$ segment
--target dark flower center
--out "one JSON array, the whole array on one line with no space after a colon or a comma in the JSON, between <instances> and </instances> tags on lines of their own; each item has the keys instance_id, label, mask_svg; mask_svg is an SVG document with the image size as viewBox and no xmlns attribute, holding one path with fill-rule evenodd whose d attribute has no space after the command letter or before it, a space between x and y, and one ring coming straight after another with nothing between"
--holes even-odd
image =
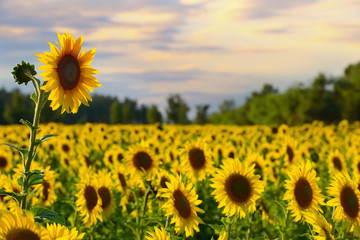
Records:
<instances>
[{"instance_id":1,"label":"dark flower center","mask_svg":"<svg viewBox=\"0 0 360 240\"><path fill-rule=\"evenodd\" d=\"M229 197L235 202L239 203L243 203L247 201L251 196L252 191L250 183L248 179L241 175L237 174L233 174L226 179L225 184L225 189Z\"/></svg>"},{"instance_id":2,"label":"dark flower center","mask_svg":"<svg viewBox=\"0 0 360 240\"><path fill-rule=\"evenodd\" d=\"M108 159L111 164L113 164L113 159L112 155L109 155Z\"/></svg>"},{"instance_id":3,"label":"dark flower center","mask_svg":"<svg viewBox=\"0 0 360 240\"><path fill-rule=\"evenodd\" d=\"M118 163L119 161L121 163L124 157L123 158L123 154L119 153L117 156Z\"/></svg>"},{"instance_id":4,"label":"dark flower center","mask_svg":"<svg viewBox=\"0 0 360 240\"><path fill-rule=\"evenodd\" d=\"M91 186L86 186L84 195L85 197L88 210L91 211L94 209L97 204L98 200L98 197L95 189Z\"/></svg>"},{"instance_id":5,"label":"dark flower center","mask_svg":"<svg viewBox=\"0 0 360 240\"><path fill-rule=\"evenodd\" d=\"M353 189L347 186L343 188L340 195L340 201L346 215L352 218L358 217L357 216L359 212L359 200L356 195Z\"/></svg>"},{"instance_id":6,"label":"dark flower center","mask_svg":"<svg viewBox=\"0 0 360 240\"><path fill-rule=\"evenodd\" d=\"M50 184L45 180L44 179L42 184L43 186L43 201L46 201L48 198L50 188Z\"/></svg>"},{"instance_id":7,"label":"dark flower center","mask_svg":"<svg viewBox=\"0 0 360 240\"><path fill-rule=\"evenodd\" d=\"M289 146L287 146L286 153L287 151L288 158L290 162L292 162L294 157L294 153L291 147Z\"/></svg>"},{"instance_id":8,"label":"dark flower center","mask_svg":"<svg viewBox=\"0 0 360 240\"><path fill-rule=\"evenodd\" d=\"M334 166L337 170L342 171L342 165L340 159L337 157L333 157L332 161L333 161Z\"/></svg>"},{"instance_id":9,"label":"dark flower center","mask_svg":"<svg viewBox=\"0 0 360 240\"><path fill-rule=\"evenodd\" d=\"M62 150L66 153L68 153L70 151L70 147L66 144L63 144L62 146Z\"/></svg>"},{"instance_id":10,"label":"dark flower center","mask_svg":"<svg viewBox=\"0 0 360 240\"><path fill-rule=\"evenodd\" d=\"M99 195L102 200L102 209L105 209L110 205L111 201L111 195L109 189L103 186L104 187L99 188L98 191Z\"/></svg>"},{"instance_id":11,"label":"dark flower center","mask_svg":"<svg viewBox=\"0 0 360 240\"><path fill-rule=\"evenodd\" d=\"M176 190L173 194L174 200L175 198L174 203L175 207L179 213L181 217L185 218L185 219L190 217L191 215L191 207L189 202L185 195L180 190Z\"/></svg>"},{"instance_id":12,"label":"dark flower center","mask_svg":"<svg viewBox=\"0 0 360 240\"><path fill-rule=\"evenodd\" d=\"M20 228L15 228L11 230L10 231L10 232L6 234L6 240L40 240L40 238L37 234L32 231L28 229Z\"/></svg>"},{"instance_id":13,"label":"dark flower center","mask_svg":"<svg viewBox=\"0 0 360 240\"><path fill-rule=\"evenodd\" d=\"M233 151L231 151L228 155L228 157L234 159L235 157L235 155Z\"/></svg>"},{"instance_id":14,"label":"dark flower center","mask_svg":"<svg viewBox=\"0 0 360 240\"><path fill-rule=\"evenodd\" d=\"M118 177L122 187L123 187L123 188L127 186L126 180L124 175L120 173L118 173Z\"/></svg>"},{"instance_id":15,"label":"dark flower center","mask_svg":"<svg viewBox=\"0 0 360 240\"><path fill-rule=\"evenodd\" d=\"M133 163L135 167L139 170L144 169L146 171L150 169L152 165L153 160L151 158L148 153L144 152L141 151L136 153L133 158Z\"/></svg>"},{"instance_id":16,"label":"dark flower center","mask_svg":"<svg viewBox=\"0 0 360 240\"><path fill-rule=\"evenodd\" d=\"M6 158L2 156L0 156L0 168L5 168L8 164L8 162Z\"/></svg>"},{"instance_id":17,"label":"dark flower center","mask_svg":"<svg viewBox=\"0 0 360 240\"><path fill-rule=\"evenodd\" d=\"M169 181L165 176L162 176L161 179L160 184L162 188L167 188L166 182L170 182Z\"/></svg>"},{"instance_id":18,"label":"dark flower center","mask_svg":"<svg viewBox=\"0 0 360 240\"><path fill-rule=\"evenodd\" d=\"M304 208L308 208L310 205L312 201L313 197L313 191L308 181L303 177L302 177L296 182L295 187L294 195L295 193L295 198L300 207Z\"/></svg>"},{"instance_id":19,"label":"dark flower center","mask_svg":"<svg viewBox=\"0 0 360 240\"><path fill-rule=\"evenodd\" d=\"M70 90L77 86L78 83L80 78L80 67L78 62L76 58L70 55L64 55L59 62L57 71L58 73L60 83L64 89L69 90Z\"/></svg>"},{"instance_id":20,"label":"dark flower center","mask_svg":"<svg viewBox=\"0 0 360 240\"><path fill-rule=\"evenodd\" d=\"M196 170L199 170L205 166L205 156L203 150L202 150L198 148L192 148L189 152L189 158L191 166Z\"/></svg>"}]
</instances>

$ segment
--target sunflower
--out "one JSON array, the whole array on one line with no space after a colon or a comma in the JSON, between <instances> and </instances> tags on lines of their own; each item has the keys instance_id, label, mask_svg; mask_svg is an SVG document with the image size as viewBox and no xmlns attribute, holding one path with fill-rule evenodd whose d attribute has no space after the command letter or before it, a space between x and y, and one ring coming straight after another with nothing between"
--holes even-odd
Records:
<instances>
[{"instance_id":1,"label":"sunflower","mask_svg":"<svg viewBox=\"0 0 360 240\"><path fill-rule=\"evenodd\" d=\"M127 155L127 165L131 175L135 177L140 177L144 174L149 177L153 175L156 171L158 168L158 162L153 153L146 142L142 142L141 143L130 147L128 152Z\"/></svg>"},{"instance_id":2,"label":"sunflower","mask_svg":"<svg viewBox=\"0 0 360 240\"><path fill-rule=\"evenodd\" d=\"M297 143L296 143L295 139L287 137L283 140L285 140L285 145L284 143L283 148L282 150L284 154L285 158L284 157L285 163L286 165L290 165L295 163L297 161L298 157L297 151L296 148Z\"/></svg>"},{"instance_id":3,"label":"sunflower","mask_svg":"<svg viewBox=\"0 0 360 240\"><path fill-rule=\"evenodd\" d=\"M249 167L246 167L243 163L238 160L230 159L226 159L220 169L218 169L211 180L213 183L209 185L215 189L212 194L217 202L219 202L218 208L225 207L223 213L228 216L238 215L241 218L245 217L248 212L256 211L256 200L260 198L262 193L264 190L264 182L259 180L259 176L254 174L254 170L255 164L253 164Z\"/></svg>"},{"instance_id":4,"label":"sunflower","mask_svg":"<svg viewBox=\"0 0 360 240\"><path fill-rule=\"evenodd\" d=\"M39 224L34 222L34 218L30 212L23 213L21 209L17 209L16 212L0 211L0 239L11 240L46 240L46 229Z\"/></svg>"},{"instance_id":5,"label":"sunflower","mask_svg":"<svg viewBox=\"0 0 360 240\"><path fill-rule=\"evenodd\" d=\"M352 164L353 170L353 175L356 176L360 176L360 155L355 155L353 158Z\"/></svg>"},{"instance_id":6,"label":"sunflower","mask_svg":"<svg viewBox=\"0 0 360 240\"><path fill-rule=\"evenodd\" d=\"M331 151L328 155L327 159L326 159L328 167L329 167L329 173L331 174L341 172L347 172L347 169L346 164L344 158L344 156L340 153L338 149Z\"/></svg>"},{"instance_id":7,"label":"sunflower","mask_svg":"<svg viewBox=\"0 0 360 240\"><path fill-rule=\"evenodd\" d=\"M115 202L112 179L111 177L111 173L107 172L107 170L102 170L98 172L96 176L98 180L98 189L97 191L102 201L102 205L101 205L103 217L108 217L114 212L115 208L116 207Z\"/></svg>"},{"instance_id":8,"label":"sunflower","mask_svg":"<svg viewBox=\"0 0 360 240\"><path fill-rule=\"evenodd\" d=\"M286 180L285 186L286 190L283 200L290 200L288 208L292 212L292 216L296 219L293 220L296 222L303 220L303 214L305 210L322 211L319 205L320 204L324 205L324 198L321 193L321 191L317 184L320 178L316 177L316 172L312 168L310 160L305 162L302 161L298 164L293 166L290 171L289 176L290 180Z\"/></svg>"},{"instance_id":9,"label":"sunflower","mask_svg":"<svg viewBox=\"0 0 360 240\"><path fill-rule=\"evenodd\" d=\"M201 219L196 213L203 213L204 211L196 206L203 202L198 199L198 195L197 195L193 186L191 183L186 184L186 185L182 182L182 178L173 176L170 180L171 181L166 183L167 188L163 188L158 191L161 192L161 197L168 199L166 203L161 207L166 211L166 216L174 215L170 224L175 223L175 230L177 233L181 233L185 232L186 237L193 236L194 230L198 232L200 223L204 223Z\"/></svg>"},{"instance_id":10,"label":"sunflower","mask_svg":"<svg viewBox=\"0 0 360 240\"><path fill-rule=\"evenodd\" d=\"M323 215L316 211L305 211L303 214L305 221L309 224L313 226L315 232L319 234L318 236L313 237L317 240L335 240L335 238L331 235L332 225L327 222Z\"/></svg>"},{"instance_id":11,"label":"sunflower","mask_svg":"<svg viewBox=\"0 0 360 240\"><path fill-rule=\"evenodd\" d=\"M328 189L328 194L334 198L328 201L326 205L336 207L334 214L334 221L338 222L343 221L345 226L348 230L352 231L354 226L358 226L360 222L360 193L355 182L350 179L349 173L344 173L340 174L336 174L330 182L330 186Z\"/></svg>"},{"instance_id":12,"label":"sunflower","mask_svg":"<svg viewBox=\"0 0 360 240\"><path fill-rule=\"evenodd\" d=\"M73 240L80 240L84 238L85 233L83 233L79 234L76 228L73 228L70 230L64 226L55 223L53 224L47 224L46 226L48 231L45 238L47 240L56 240L60 239Z\"/></svg>"},{"instance_id":13,"label":"sunflower","mask_svg":"<svg viewBox=\"0 0 360 240\"><path fill-rule=\"evenodd\" d=\"M200 181L204 179L208 173L212 171L213 167L213 163L211 154L210 150L205 142L199 141L188 143L183 152L182 153L182 162L184 170L187 171L187 175L194 180Z\"/></svg>"},{"instance_id":14,"label":"sunflower","mask_svg":"<svg viewBox=\"0 0 360 240\"><path fill-rule=\"evenodd\" d=\"M42 184L35 185L34 189L36 193L36 198L33 199L35 205L50 206L56 201L57 197L55 193L55 188L59 186L60 182L56 183L56 179L58 176L49 166L45 168L44 175L44 176Z\"/></svg>"},{"instance_id":15,"label":"sunflower","mask_svg":"<svg viewBox=\"0 0 360 240\"><path fill-rule=\"evenodd\" d=\"M171 173L164 169L160 168L159 169L156 175L152 180L152 184L154 185L155 190L157 190L161 188L167 188L166 182L169 182L172 175Z\"/></svg>"},{"instance_id":16,"label":"sunflower","mask_svg":"<svg viewBox=\"0 0 360 240\"><path fill-rule=\"evenodd\" d=\"M276 221L273 216L270 212L269 205L266 204L265 201L261 200L260 201L258 205L258 208L261 214L262 218L262 220L266 220L271 224L275 225L276 223Z\"/></svg>"},{"instance_id":17,"label":"sunflower","mask_svg":"<svg viewBox=\"0 0 360 240\"><path fill-rule=\"evenodd\" d=\"M244 163L245 166L251 166L249 165L255 164L255 174L256 174L260 176L260 180L264 180L266 183L266 181L268 177L268 168L267 164L264 159L263 156L256 152L249 152L247 155L245 160Z\"/></svg>"},{"instance_id":18,"label":"sunflower","mask_svg":"<svg viewBox=\"0 0 360 240\"><path fill-rule=\"evenodd\" d=\"M36 53L34 54L39 57L38 60L45 65L40 66L39 69L46 72L40 74L46 83L42 88L45 92L52 91L47 99L51 100L51 109L55 110L62 106L61 113L65 112L70 113L77 113L79 107L82 103L89 107L88 100L92 100L88 92L88 91L92 92L93 88L102 86L94 76L98 71L94 69L89 65L92 61L96 50L93 49L85 53L85 48L81 51L83 40L82 36L75 41L74 37L70 34L65 33L61 36L58 32L59 43L56 41L57 47L49 41L51 52L44 52L44 54Z\"/></svg>"},{"instance_id":19,"label":"sunflower","mask_svg":"<svg viewBox=\"0 0 360 240\"><path fill-rule=\"evenodd\" d=\"M0 171L7 173L11 170L13 166L12 159L12 153L9 151L2 149L1 148L0 155Z\"/></svg>"},{"instance_id":20,"label":"sunflower","mask_svg":"<svg viewBox=\"0 0 360 240\"><path fill-rule=\"evenodd\" d=\"M78 208L79 214L84 217L83 221L86 227L89 227L96 224L98 219L102 222L102 200L98 193L98 183L97 179L92 177L94 173L84 171L79 174L82 176L81 181L77 186L79 188L79 192L76 195L77 199L76 201L76 205Z\"/></svg>"},{"instance_id":21,"label":"sunflower","mask_svg":"<svg viewBox=\"0 0 360 240\"><path fill-rule=\"evenodd\" d=\"M145 238L148 240L170 240L170 236L167 233L165 229L161 227L160 229L156 227L154 227L154 231L148 231L147 234L148 234Z\"/></svg>"}]
</instances>

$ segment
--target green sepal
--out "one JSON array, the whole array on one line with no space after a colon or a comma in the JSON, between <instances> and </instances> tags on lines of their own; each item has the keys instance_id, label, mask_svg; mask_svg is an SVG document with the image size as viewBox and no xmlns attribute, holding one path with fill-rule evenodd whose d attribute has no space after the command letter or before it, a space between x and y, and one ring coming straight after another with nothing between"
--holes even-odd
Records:
<instances>
[{"instance_id":1,"label":"green sepal","mask_svg":"<svg viewBox=\"0 0 360 240\"><path fill-rule=\"evenodd\" d=\"M13 68L14 71L12 73L15 80L19 85L23 83L24 83L26 86L28 82L32 80L33 76L34 76L38 73L35 70L35 66L30 64L31 63L26 63L23 61L22 60L21 64L17 64L16 67Z\"/></svg>"},{"instance_id":2,"label":"green sepal","mask_svg":"<svg viewBox=\"0 0 360 240\"><path fill-rule=\"evenodd\" d=\"M0 194L3 195L11 196L12 197L19 203L24 199L25 196L26 198L26 195L16 193L12 192L6 192L5 190L1 189L0 190Z\"/></svg>"},{"instance_id":3,"label":"green sepal","mask_svg":"<svg viewBox=\"0 0 360 240\"><path fill-rule=\"evenodd\" d=\"M30 208L30 211L33 213L35 221L38 222L43 222L44 220L48 220L52 222L62 224L60 225L65 225L65 219L62 215L58 213L42 207L36 206Z\"/></svg>"},{"instance_id":4,"label":"green sepal","mask_svg":"<svg viewBox=\"0 0 360 240\"><path fill-rule=\"evenodd\" d=\"M55 134L48 134L46 135L45 135L40 138L35 140L35 146L37 146L41 144L41 143L46 141L52 138L52 137L59 136Z\"/></svg>"}]
</instances>

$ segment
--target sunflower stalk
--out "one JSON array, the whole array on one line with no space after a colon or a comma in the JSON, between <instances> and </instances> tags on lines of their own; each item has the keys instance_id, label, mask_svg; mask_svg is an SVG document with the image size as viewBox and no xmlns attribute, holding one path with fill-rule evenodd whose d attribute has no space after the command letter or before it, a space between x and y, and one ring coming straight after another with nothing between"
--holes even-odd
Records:
<instances>
[{"instance_id":1,"label":"sunflower stalk","mask_svg":"<svg viewBox=\"0 0 360 240\"><path fill-rule=\"evenodd\" d=\"M143 220L142 222L144 215L145 217L146 212L147 202L151 189L150 188L150 184L148 184L147 190L146 190L143 203L142 208L142 213L140 221L140 230L139 235L140 239L143 239L144 232L144 228L147 226L143 226Z\"/></svg>"},{"instance_id":2,"label":"sunflower stalk","mask_svg":"<svg viewBox=\"0 0 360 240\"><path fill-rule=\"evenodd\" d=\"M26 209L31 206L27 206L26 201L26 197L28 193L29 183L28 184L29 179L27 175L30 170L31 165L32 161L36 154L36 152L37 146L35 146L37 130L39 125L41 112L43 105L44 89L43 91L40 87L40 81L32 76L28 75L33 83L35 91L37 96L36 100L34 117L33 122L30 129L30 136L28 153L25 158L24 156L23 162L24 170L23 178L22 195L26 195L20 203L20 205L22 209Z\"/></svg>"}]
</instances>

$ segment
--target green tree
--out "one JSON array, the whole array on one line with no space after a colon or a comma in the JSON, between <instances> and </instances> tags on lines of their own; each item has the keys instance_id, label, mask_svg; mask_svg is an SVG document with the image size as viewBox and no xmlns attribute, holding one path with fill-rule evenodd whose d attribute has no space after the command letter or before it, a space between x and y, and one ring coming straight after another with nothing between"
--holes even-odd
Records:
<instances>
[{"instance_id":1,"label":"green tree","mask_svg":"<svg viewBox=\"0 0 360 240\"><path fill-rule=\"evenodd\" d=\"M127 98L126 97L122 105L123 106L122 109L123 110L122 113L124 123L130 124L128 123L133 123L135 119L135 113L137 102Z\"/></svg>"},{"instance_id":2,"label":"green tree","mask_svg":"<svg viewBox=\"0 0 360 240\"><path fill-rule=\"evenodd\" d=\"M170 124L171 123L187 124L188 122L187 114L189 110L189 108L184 99L178 94L172 94L167 98L167 102L168 106L166 110L167 116L167 120Z\"/></svg>"},{"instance_id":3,"label":"green tree","mask_svg":"<svg viewBox=\"0 0 360 240\"><path fill-rule=\"evenodd\" d=\"M196 124L200 124L202 125L207 123L208 119L208 114L207 112L209 108L209 105L205 104L206 105L197 105L196 108L196 115L195 122Z\"/></svg>"},{"instance_id":4,"label":"green tree","mask_svg":"<svg viewBox=\"0 0 360 240\"><path fill-rule=\"evenodd\" d=\"M24 95L18 90L17 90L12 93L11 102L10 104L6 104L4 110L4 117L5 121L9 124L18 124L21 118L22 119L30 120L32 113L30 100L26 101L26 99Z\"/></svg>"},{"instance_id":5,"label":"green tree","mask_svg":"<svg viewBox=\"0 0 360 240\"><path fill-rule=\"evenodd\" d=\"M162 116L156 105L152 105L148 111L147 114L147 119L148 123L153 124L157 122L162 123Z\"/></svg>"},{"instance_id":6,"label":"green tree","mask_svg":"<svg viewBox=\"0 0 360 240\"><path fill-rule=\"evenodd\" d=\"M122 105L117 99L111 104L110 109L110 123L113 124L122 123Z\"/></svg>"}]
</instances>

